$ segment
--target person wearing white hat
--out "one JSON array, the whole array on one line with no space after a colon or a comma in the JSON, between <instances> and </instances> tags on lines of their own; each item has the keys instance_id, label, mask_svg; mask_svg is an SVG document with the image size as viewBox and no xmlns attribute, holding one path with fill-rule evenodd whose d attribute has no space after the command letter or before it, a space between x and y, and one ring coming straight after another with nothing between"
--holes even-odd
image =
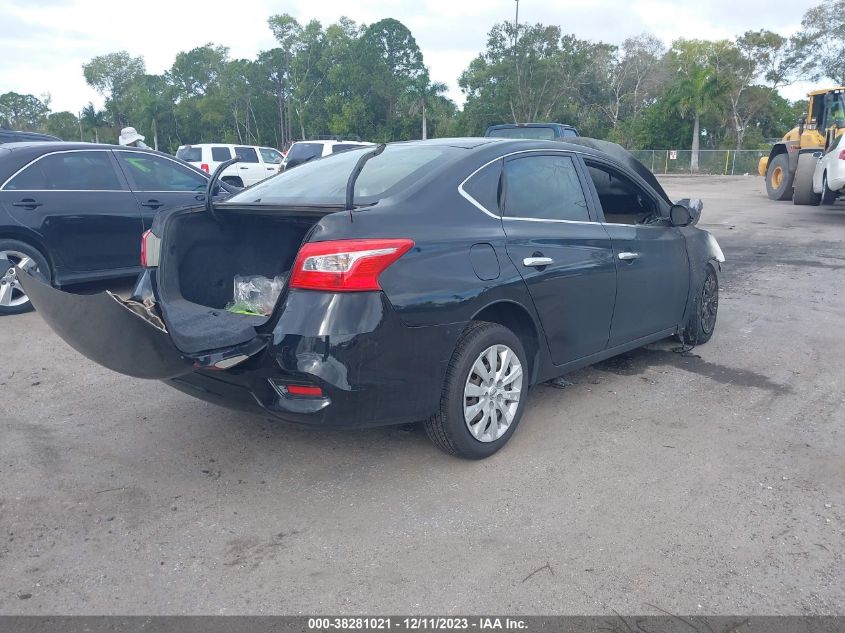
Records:
<instances>
[{"instance_id":1,"label":"person wearing white hat","mask_svg":"<svg viewBox=\"0 0 845 633\"><path fill-rule=\"evenodd\" d=\"M130 146L148 149L150 148L144 143L145 137L139 134L134 127L126 127L121 130L119 138L119 144L123 146Z\"/></svg>"}]
</instances>

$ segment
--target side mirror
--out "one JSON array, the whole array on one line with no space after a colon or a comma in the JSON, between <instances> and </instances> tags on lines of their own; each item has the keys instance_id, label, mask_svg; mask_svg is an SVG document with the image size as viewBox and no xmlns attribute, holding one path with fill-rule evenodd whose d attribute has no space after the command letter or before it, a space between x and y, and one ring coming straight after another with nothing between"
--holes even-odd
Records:
<instances>
[{"instance_id":1,"label":"side mirror","mask_svg":"<svg viewBox=\"0 0 845 633\"><path fill-rule=\"evenodd\" d=\"M688 226L692 221L692 217L689 208L682 204L674 204L670 210L670 221L672 226L679 227Z\"/></svg>"},{"instance_id":2,"label":"side mirror","mask_svg":"<svg viewBox=\"0 0 845 633\"><path fill-rule=\"evenodd\" d=\"M682 226L695 225L698 221L701 215L703 208L703 202L699 199L681 199L676 202L670 210L670 221L673 226Z\"/></svg>"}]
</instances>

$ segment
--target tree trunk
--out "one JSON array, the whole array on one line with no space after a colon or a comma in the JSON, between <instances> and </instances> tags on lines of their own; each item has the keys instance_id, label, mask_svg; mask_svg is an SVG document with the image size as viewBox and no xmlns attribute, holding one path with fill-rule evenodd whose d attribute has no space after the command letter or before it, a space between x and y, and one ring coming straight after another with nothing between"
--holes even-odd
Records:
<instances>
[{"instance_id":1,"label":"tree trunk","mask_svg":"<svg viewBox=\"0 0 845 633\"><path fill-rule=\"evenodd\" d=\"M152 120L153 140L154 144L154 148L157 152L159 149L158 145L157 130L157 124L155 119L153 116Z\"/></svg>"},{"instance_id":2,"label":"tree trunk","mask_svg":"<svg viewBox=\"0 0 845 633\"><path fill-rule=\"evenodd\" d=\"M697 173L699 170L699 158L700 136L700 117L698 113L695 114L691 153L690 169L691 173Z\"/></svg>"},{"instance_id":3,"label":"tree trunk","mask_svg":"<svg viewBox=\"0 0 845 633\"><path fill-rule=\"evenodd\" d=\"M425 102L423 99L422 108L422 140L427 140L427 128L426 109Z\"/></svg>"}]
</instances>

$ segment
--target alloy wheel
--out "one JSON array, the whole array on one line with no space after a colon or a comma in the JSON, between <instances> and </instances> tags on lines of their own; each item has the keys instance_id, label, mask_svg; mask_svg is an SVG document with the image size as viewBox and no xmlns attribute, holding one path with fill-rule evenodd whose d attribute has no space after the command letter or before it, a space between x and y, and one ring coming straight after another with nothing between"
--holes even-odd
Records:
<instances>
[{"instance_id":1,"label":"alloy wheel","mask_svg":"<svg viewBox=\"0 0 845 633\"><path fill-rule=\"evenodd\" d=\"M709 334L713 332L717 316L718 306L718 283L715 274L711 271L708 275L705 281L702 293L700 312L701 327L705 334Z\"/></svg>"},{"instance_id":2,"label":"alloy wheel","mask_svg":"<svg viewBox=\"0 0 845 633\"><path fill-rule=\"evenodd\" d=\"M0 307L17 307L28 303L29 299L19 283L16 272L16 266L28 272L38 272L37 263L29 256L24 253L13 250L0 251L0 261L7 260L11 265L0 271Z\"/></svg>"},{"instance_id":3,"label":"alloy wheel","mask_svg":"<svg viewBox=\"0 0 845 633\"><path fill-rule=\"evenodd\" d=\"M464 417L467 428L475 439L482 442L492 442L500 438L507 432L517 413L522 389L523 369L518 357L510 347L501 343L489 347L481 353L471 367L464 389Z\"/></svg>"}]
</instances>

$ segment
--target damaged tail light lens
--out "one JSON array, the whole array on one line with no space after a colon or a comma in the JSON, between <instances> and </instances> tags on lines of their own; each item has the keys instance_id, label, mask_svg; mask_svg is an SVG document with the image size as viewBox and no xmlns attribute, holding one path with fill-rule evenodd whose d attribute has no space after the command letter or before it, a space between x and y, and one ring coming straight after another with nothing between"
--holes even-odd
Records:
<instances>
[{"instance_id":1,"label":"damaged tail light lens","mask_svg":"<svg viewBox=\"0 0 845 633\"><path fill-rule=\"evenodd\" d=\"M841 152L840 150L839 157L838 155L839 160L844 160L845 162L845 150L844 148Z\"/></svg>"},{"instance_id":2,"label":"damaged tail light lens","mask_svg":"<svg viewBox=\"0 0 845 633\"><path fill-rule=\"evenodd\" d=\"M308 243L304 244L298 253L289 284L291 288L331 291L335 292L354 291L376 291L381 290L378 278L381 273L414 246L413 241L408 239L353 239Z\"/></svg>"},{"instance_id":3,"label":"damaged tail light lens","mask_svg":"<svg viewBox=\"0 0 845 633\"><path fill-rule=\"evenodd\" d=\"M141 266L149 268L158 267L160 258L160 250L161 242L159 237L153 234L151 230L147 230L142 234L141 245Z\"/></svg>"}]
</instances>

